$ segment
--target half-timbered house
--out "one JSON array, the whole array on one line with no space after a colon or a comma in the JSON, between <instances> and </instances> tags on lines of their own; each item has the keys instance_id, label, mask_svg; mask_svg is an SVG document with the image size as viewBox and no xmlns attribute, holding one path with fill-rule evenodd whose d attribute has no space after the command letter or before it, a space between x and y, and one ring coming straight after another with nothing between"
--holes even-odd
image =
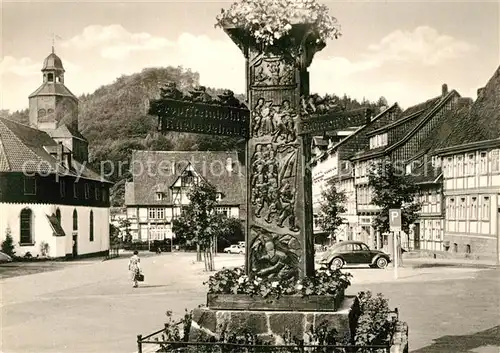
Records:
<instances>
[{"instance_id":1,"label":"half-timbered house","mask_svg":"<svg viewBox=\"0 0 500 353\"><path fill-rule=\"evenodd\" d=\"M132 240L136 242L149 242L155 240L171 239L175 237L172 231L172 220L180 215L182 206L189 204L188 193L190 188L201 179L206 180L218 190L218 201L217 212L223 213L230 217L244 219L245 211L245 172L237 152L193 151L133 151L131 162L133 181L126 183L125 190L125 202Z\"/></svg>"}]
</instances>

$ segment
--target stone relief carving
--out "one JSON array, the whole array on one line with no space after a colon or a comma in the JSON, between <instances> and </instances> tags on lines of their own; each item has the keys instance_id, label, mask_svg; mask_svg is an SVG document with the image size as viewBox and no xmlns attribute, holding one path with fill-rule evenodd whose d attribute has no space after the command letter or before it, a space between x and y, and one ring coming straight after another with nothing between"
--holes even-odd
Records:
<instances>
[{"instance_id":1,"label":"stone relief carving","mask_svg":"<svg viewBox=\"0 0 500 353\"><path fill-rule=\"evenodd\" d=\"M269 231L261 227L256 226L252 226L251 230L251 237L252 241L250 249L250 263L252 273L260 277L271 280L288 279L294 279L299 277L299 266L302 256L302 249L299 241L294 235L288 234L281 235Z\"/></svg>"},{"instance_id":2,"label":"stone relief carving","mask_svg":"<svg viewBox=\"0 0 500 353\"><path fill-rule=\"evenodd\" d=\"M273 142L293 143L296 139L296 127L298 116L295 111L291 108L290 101L284 99L281 105L274 105L272 101L266 101L262 98L259 98L252 112L252 136L256 137L271 136Z\"/></svg>"},{"instance_id":3,"label":"stone relief carving","mask_svg":"<svg viewBox=\"0 0 500 353\"><path fill-rule=\"evenodd\" d=\"M268 58L263 58L254 65L254 73L252 83L255 86L267 86L290 85L294 84L294 78L295 70L293 66L278 59Z\"/></svg>"},{"instance_id":4,"label":"stone relief carving","mask_svg":"<svg viewBox=\"0 0 500 353\"><path fill-rule=\"evenodd\" d=\"M275 225L281 228L287 227L291 232L297 232L299 229L296 224L295 213L295 207L296 195L295 191L296 181L296 163L298 146L294 145L276 144L271 143L267 144L257 144L251 162L251 203L253 207L255 217L263 219L266 223Z\"/></svg>"}]
</instances>

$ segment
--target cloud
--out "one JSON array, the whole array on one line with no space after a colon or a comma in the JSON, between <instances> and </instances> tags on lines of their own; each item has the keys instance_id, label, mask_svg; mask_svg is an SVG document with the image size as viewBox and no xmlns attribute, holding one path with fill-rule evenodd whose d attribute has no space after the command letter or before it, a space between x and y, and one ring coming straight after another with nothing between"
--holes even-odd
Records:
<instances>
[{"instance_id":1,"label":"cloud","mask_svg":"<svg viewBox=\"0 0 500 353\"><path fill-rule=\"evenodd\" d=\"M122 26L117 24L106 26L92 25L85 27L82 33L62 43L62 47L69 48L73 48L81 50L88 50L92 48L99 48L101 57L111 59L122 59L127 57L133 52L142 51L159 50L172 45L170 41L162 37L157 37L145 32L137 33L132 33L128 31Z\"/></svg>"},{"instance_id":2,"label":"cloud","mask_svg":"<svg viewBox=\"0 0 500 353\"><path fill-rule=\"evenodd\" d=\"M457 58L464 54L475 50L476 47L464 41L459 40L447 35L441 34L433 28L426 26L421 26L410 32L399 30L392 32L383 38L379 43L369 45L367 53L362 56L367 60L382 63L400 62L401 63L420 63L427 66L433 66L438 65L448 60Z\"/></svg>"},{"instance_id":3,"label":"cloud","mask_svg":"<svg viewBox=\"0 0 500 353\"><path fill-rule=\"evenodd\" d=\"M14 74L18 76L25 77L36 75L40 74L41 67L41 63L36 63L31 59L26 57L18 59L14 57L10 56L5 56L0 63L0 75L2 76L6 74Z\"/></svg>"}]
</instances>

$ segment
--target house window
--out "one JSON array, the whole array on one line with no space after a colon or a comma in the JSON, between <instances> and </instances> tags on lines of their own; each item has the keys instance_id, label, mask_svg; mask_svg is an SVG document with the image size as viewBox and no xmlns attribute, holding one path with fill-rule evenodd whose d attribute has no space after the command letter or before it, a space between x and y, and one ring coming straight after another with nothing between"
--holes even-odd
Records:
<instances>
[{"instance_id":1,"label":"house window","mask_svg":"<svg viewBox=\"0 0 500 353\"><path fill-rule=\"evenodd\" d=\"M49 73L48 76L48 82L53 82L54 80L54 75L53 73Z\"/></svg>"},{"instance_id":2,"label":"house window","mask_svg":"<svg viewBox=\"0 0 500 353\"><path fill-rule=\"evenodd\" d=\"M95 198L96 200L100 200L100 190L98 186L96 184L95 191Z\"/></svg>"},{"instance_id":3,"label":"house window","mask_svg":"<svg viewBox=\"0 0 500 353\"><path fill-rule=\"evenodd\" d=\"M478 219L477 218L478 205L477 202L477 197L471 197L470 212L470 218L474 220Z\"/></svg>"},{"instance_id":4,"label":"house window","mask_svg":"<svg viewBox=\"0 0 500 353\"><path fill-rule=\"evenodd\" d=\"M38 117L44 117L46 114L46 110L44 109L39 109L38 112Z\"/></svg>"},{"instance_id":5,"label":"house window","mask_svg":"<svg viewBox=\"0 0 500 353\"><path fill-rule=\"evenodd\" d=\"M20 216L20 241L21 245L26 244L33 244L33 229L32 225L33 215L31 210L27 208L21 211Z\"/></svg>"},{"instance_id":6,"label":"house window","mask_svg":"<svg viewBox=\"0 0 500 353\"><path fill-rule=\"evenodd\" d=\"M89 199L90 195L90 185L87 183L85 183L85 199Z\"/></svg>"},{"instance_id":7,"label":"house window","mask_svg":"<svg viewBox=\"0 0 500 353\"><path fill-rule=\"evenodd\" d=\"M481 152L480 155L480 173L483 174L487 174L488 170L488 165L487 152Z\"/></svg>"},{"instance_id":8,"label":"house window","mask_svg":"<svg viewBox=\"0 0 500 353\"><path fill-rule=\"evenodd\" d=\"M217 209L216 207L216 212L220 214L224 214L227 217L231 217L231 208L227 207L218 207Z\"/></svg>"},{"instance_id":9,"label":"house window","mask_svg":"<svg viewBox=\"0 0 500 353\"><path fill-rule=\"evenodd\" d=\"M473 154L469 154L468 157L468 175L475 175L475 155Z\"/></svg>"},{"instance_id":10,"label":"house window","mask_svg":"<svg viewBox=\"0 0 500 353\"><path fill-rule=\"evenodd\" d=\"M73 182L73 197L76 198L78 197L78 189L76 181L74 184Z\"/></svg>"},{"instance_id":11,"label":"house window","mask_svg":"<svg viewBox=\"0 0 500 353\"><path fill-rule=\"evenodd\" d=\"M74 209L72 217L73 221L73 225L72 227L73 231L79 230L78 229L78 218L77 211L78 210Z\"/></svg>"},{"instance_id":12,"label":"house window","mask_svg":"<svg viewBox=\"0 0 500 353\"><path fill-rule=\"evenodd\" d=\"M36 181L35 177L24 176L24 194L27 195L36 195Z\"/></svg>"},{"instance_id":13,"label":"house window","mask_svg":"<svg viewBox=\"0 0 500 353\"><path fill-rule=\"evenodd\" d=\"M65 181L63 180L59 180L60 191L60 195L61 197L65 197Z\"/></svg>"},{"instance_id":14,"label":"house window","mask_svg":"<svg viewBox=\"0 0 500 353\"><path fill-rule=\"evenodd\" d=\"M216 201L221 201L222 199L222 193L217 193L216 196Z\"/></svg>"},{"instance_id":15,"label":"house window","mask_svg":"<svg viewBox=\"0 0 500 353\"><path fill-rule=\"evenodd\" d=\"M90 212L89 229L89 239L91 242L94 241L94 217L92 209Z\"/></svg>"},{"instance_id":16,"label":"house window","mask_svg":"<svg viewBox=\"0 0 500 353\"><path fill-rule=\"evenodd\" d=\"M499 153L500 151L497 149L491 151L491 162L492 172L498 172L500 169L500 155Z\"/></svg>"},{"instance_id":17,"label":"house window","mask_svg":"<svg viewBox=\"0 0 500 353\"><path fill-rule=\"evenodd\" d=\"M108 189L104 188L102 190L102 200L103 202L107 202L108 200L107 194L107 190Z\"/></svg>"},{"instance_id":18,"label":"house window","mask_svg":"<svg viewBox=\"0 0 500 353\"><path fill-rule=\"evenodd\" d=\"M156 195L156 200L159 201L163 200L163 193L161 192L157 192Z\"/></svg>"},{"instance_id":19,"label":"house window","mask_svg":"<svg viewBox=\"0 0 500 353\"><path fill-rule=\"evenodd\" d=\"M165 215L164 208L150 208L149 211L149 219L164 219L165 217Z\"/></svg>"},{"instance_id":20,"label":"house window","mask_svg":"<svg viewBox=\"0 0 500 353\"><path fill-rule=\"evenodd\" d=\"M454 198L450 198L449 201L450 201L449 208L449 218L451 219L455 219L455 210L456 212L455 204L455 200Z\"/></svg>"},{"instance_id":21,"label":"house window","mask_svg":"<svg viewBox=\"0 0 500 353\"><path fill-rule=\"evenodd\" d=\"M460 199L459 214L459 219L463 220L466 219L466 200L464 197Z\"/></svg>"},{"instance_id":22,"label":"house window","mask_svg":"<svg viewBox=\"0 0 500 353\"><path fill-rule=\"evenodd\" d=\"M181 186L189 186L193 184L194 182L194 177L192 173L190 171L181 177Z\"/></svg>"},{"instance_id":23,"label":"house window","mask_svg":"<svg viewBox=\"0 0 500 353\"><path fill-rule=\"evenodd\" d=\"M463 176L464 172L463 156L457 156L457 174L455 174L459 177Z\"/></svg>"},{"instance_id":24,"label":"house window","mask_svg":"<svg viewBox=\"0 0 500 353\"><path fill-rule=\"evenodd\" d=\"M482 219L485 220L489 220L490 214L490 198L487 196L483 196L482 209Z\"/></svg>"},{"instance_id":25,"label":"house window","mask_svg":"<svg viewBox=\"0 0 500 353\"><path fill-rule=\"evenodd\" d=\"M453 173L453 159L452 157L448 157L446 161L446 176L452 178L454 174Z\"/></svg>"}]
</instances>

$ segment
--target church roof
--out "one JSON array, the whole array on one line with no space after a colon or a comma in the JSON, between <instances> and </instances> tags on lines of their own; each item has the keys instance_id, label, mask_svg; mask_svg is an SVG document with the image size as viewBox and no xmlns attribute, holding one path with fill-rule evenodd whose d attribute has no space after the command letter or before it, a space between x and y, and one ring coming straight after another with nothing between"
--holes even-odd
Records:
<instances>
[{"instance_id":1,"label":"church roof","mask_svg":"<svg viewBox=\"0 0 500 353\"><path fill-rule=\"evenodd\" d=\"M36 96L62 96L74 98L76 100L77 100L76 96L62 83L58 82L45 82L35 91L29 95L29 99Z\"/></svg>"},{"instance_id":2,"label":"church roof","mask_svg":"<svg viewBox=\"0 0 500 353\"><path fill-rule=\"evenodd\" d=\"M237 152L215 151L133 151L131 163L133 178L133 182L127 182L125 186L125 205L167 205L173 203L170 188L190 163L196 173L200 175L224 195L218 205L241 205L245 203L246 187L246 179L244 167L239 161ZM231 159L233 169L231 173L225 169L228 159ZM163 200L156 200L156 192L165 192Z\"/></svg>"},{"instance_id":3,"label":"church roof","mask_svg":"<svg viewBox=\"0 0 500 353\"><path fill-rule=\"evenodd\" d=\"M52 53L48 55L45 59L43 63L42 71L49 70L60 70L64 71L62 61L53 51Z\"/></svg>"},{"instance_id":4,"label":"church roof","mask_svg":"<svg viewBox=\"0 0 500 353\"><path fill-rule=\"evenodd\" d=\"M52 139L46 132L4 118L0 118L0 172L19 172L42 173L54 173L58 170L56 157L48 153L57 146L57 142ZM68 175L79 176L84 179L98 180L108 182L102 179L100 175L72 158L72 164L69 170L66 171Z\"/></svg>"}]
</instances>

